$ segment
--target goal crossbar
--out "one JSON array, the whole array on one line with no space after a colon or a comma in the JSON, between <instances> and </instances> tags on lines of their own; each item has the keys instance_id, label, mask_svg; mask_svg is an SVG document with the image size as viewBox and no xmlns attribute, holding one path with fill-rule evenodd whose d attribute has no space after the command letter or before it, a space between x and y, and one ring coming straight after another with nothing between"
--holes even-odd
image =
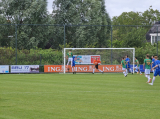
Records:
<instances>
[{"instance_id":1,"label":"goal crossbar","mask_svg":"<svg viewBox=\"0 0 160 119\"><path fill-rule=\"evenodd\" d=\"M129 50L133 50L133 69L134 69L135 57L135 48L64 48L64 72L65 74L65 69L66 55L66 50L77 50L75 49L80 50L106 50L104 49L109 50L119 50L117 49L126 50L124 49ZM134 70L133 71L134 74Z\"/></svg>"}]
</instances>

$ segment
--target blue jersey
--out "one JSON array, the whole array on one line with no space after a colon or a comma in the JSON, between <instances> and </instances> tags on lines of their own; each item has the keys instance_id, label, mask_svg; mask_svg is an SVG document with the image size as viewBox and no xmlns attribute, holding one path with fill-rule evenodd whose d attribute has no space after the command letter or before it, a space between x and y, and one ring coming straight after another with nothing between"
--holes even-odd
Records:
<instances>
[{"instance_id":1,"label":"blue jersey","mask_svg":"<svg viewBox=\"0 0 160 119\"><path fill-rule=\"evenodd\" d=\"M126 58L126 62L129 64L130 64L130 59L128 58ZM128 61L129 62L127 62L127 61Z\"/></svg>"},{"instance_id":2,"label":"blue jersey","mask_svg":"<svg viewBox=\"0 0 160 119\"><path fill-rule=\"evenodd\" d=\"M155 65L155 59L153 57L152 62L152 67L156 66Z\"/></svg>"},{"instance_id":3,"label":"blue jersey","mask_svg":"<svg viewBox=\"0 0 160 119\"><path fill-rule=\"evenodd\" d=\"M126 68L130 68L130 59L129 58L126 58L126 60L125 61L128 63L126 64ZM128 62L127 62L128 61Z\"/></svg>"},{"instance_id":4,"label":"blue jersey","mask_svg":"<svg viewBox=\"0 0 160 119\"><path fill-rule=\"evenodd\" d=\"M154 73L155 78L158 74L160 77L160 61L158 60L155 61L155 66L158 65L158 67L156 67L156 69Z\"/></svg>"},{"instance_id":5,"label":"blue jersey","mask_svg":"<svg viewBox=\"0 0 160 119\"><path fill-rule=\"evenodd\" d=\"M155 62L155 66L158 65L158 67L156 67L156 70L160 70L160 60L156 60Z\"/></svg>"}]
</instances>

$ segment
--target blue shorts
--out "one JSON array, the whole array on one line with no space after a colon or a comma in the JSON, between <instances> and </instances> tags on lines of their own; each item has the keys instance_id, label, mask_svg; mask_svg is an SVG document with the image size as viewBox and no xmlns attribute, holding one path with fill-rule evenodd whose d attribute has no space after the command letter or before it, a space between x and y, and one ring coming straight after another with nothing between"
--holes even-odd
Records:
<instances>
[{"instance_id":1,"label":"blue shorts","mask_svg":"<svg viewBox=\"0 0 160 119\"><path fill-rule=\"evenodd\" d=\"M126 64L126 68L129 68L130 68L130 64L128 64L128 67L127 66Z\"/></svg>"},{"instance_id":2,"label":"blue shorts","mask_svg":"<svg viewBox=\"0 0 160 119\"><path fill-rule=\"evenodd\" d=\"M73 63L72 66L75 66L75 63Z\"/></svg>"},{"instance_id":3,"label":"blue shorts","mask_svg":"<svg viewBox=\"0 0 160 119\"><path fill-rule=\"evenodd\" d=\"M160 77L160 70L155 70L154 74L155 78L158 74Z\"/></svg>"}]
</instances>

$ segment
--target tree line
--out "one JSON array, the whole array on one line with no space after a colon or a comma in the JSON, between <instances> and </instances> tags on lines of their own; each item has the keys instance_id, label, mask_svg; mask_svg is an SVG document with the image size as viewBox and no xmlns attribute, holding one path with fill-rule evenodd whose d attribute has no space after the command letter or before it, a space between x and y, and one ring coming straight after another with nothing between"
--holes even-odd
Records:
<instances>
[{"instance_id":1,"label":"tree line","mask_svg":"<svg viewBox=\"0 0 160 119\"><path fill-rule=\"evenodd\" d=\"M93 26L96 25L111 25L111 20L105 8L105 4L104 0L92 1L94 0L55 0L53 3L53 11L50 15L47 9L47 0L3 0L0 2L1 10L0 9L1 16L0 14L1 19L0 24L11 24L9 25L1 25L0 32L1 30L0 37L0 46L10 46L15 47L15 38L16 36L15 31L17 34L17 48L20 49L43 48L43 49L47 48L60 49L60 45L64 45L64 43L68 44L72 47L84 47L87 45L99 47L107 47L107 41L110 36L110 28L101 26ZM84 25L82 26L72 26L74 25ZM12 25L17 23L17 26ZM11 38L7 36L14 36ZM88 25L94 25L92 26L86 26ZM65 36L63 35L65 31Z\"/></svg>"},{"instance_id":2,"label":"tree line","mask_svg":"<svg viewBox=\"0 0 160 119\"><path fill-rule=\"evenodd\" d=\"M16 38L17 40L17 50L26 50L30 51L30 49L53 49L60 50L64 47L74 47L78 48L85 47L123 47L135 47L137 51L136 56L141 57L142 51L145 50L149 52L148 49L153 49L155 55L157 45L152 46L146 42L146 33L150 30L152 26L156 21L160 21L160 11L153 9L150 5L149 9L143 12L123 12L121 15L112 17L112 21L106 10L105 4L105 0L54 0L52 5L54 10L50 14L47 10L47 0L1 0L0 3L0 47L7 47L16 48Z\"/></svg>"}]
</instances>

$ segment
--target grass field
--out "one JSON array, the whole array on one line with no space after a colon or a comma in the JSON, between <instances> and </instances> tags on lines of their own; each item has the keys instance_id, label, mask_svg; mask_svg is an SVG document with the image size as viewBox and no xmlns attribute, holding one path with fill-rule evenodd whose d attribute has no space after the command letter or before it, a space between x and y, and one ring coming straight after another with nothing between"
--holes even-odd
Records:
<instances>
[{"instance_id":1,"label":"grass field","mask_svg":"<svg viewBox=\"0 0 160 119\"><path fill-rule=\"evenodd\" d=\"M155 82L153 86L146 84L147 79L142 74L142 76L135 74L133 75L129 74L128 77L124 77L122 73L115 74L75 74L77 75L69 74L0 74L0 119L156 119L160 118L160 77L157 77Z\"/></svg>"}]
</instances>

